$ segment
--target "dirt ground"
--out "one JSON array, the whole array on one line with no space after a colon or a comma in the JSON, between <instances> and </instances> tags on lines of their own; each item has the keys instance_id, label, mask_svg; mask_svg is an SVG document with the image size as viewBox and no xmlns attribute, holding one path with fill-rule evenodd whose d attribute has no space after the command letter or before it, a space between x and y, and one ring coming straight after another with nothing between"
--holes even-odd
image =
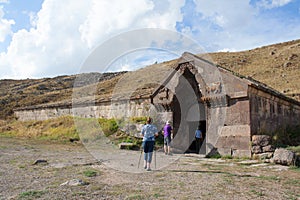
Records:
<instances>
[{"instance_id":1,"label":"dirt ground","mask_svg":"<svg viewBox=\"0 0 300 200\"><path fill-rule=\"evenodd\" d=\"M194 154L182 155L165 169L154 169L150 172L136 173L130 173L111 169L97 160L80 144L65 144L0 137L0 199L231 199L236 199L240 200L247 199L300 199L300 172L299 168L268 164L256 161L247 160L219 159L206 159ZM62 184L74 179L81 180L87 184L77 186ZM38 159L47 161L46 163L32 164Z\"/></svg>"}]
</instances>

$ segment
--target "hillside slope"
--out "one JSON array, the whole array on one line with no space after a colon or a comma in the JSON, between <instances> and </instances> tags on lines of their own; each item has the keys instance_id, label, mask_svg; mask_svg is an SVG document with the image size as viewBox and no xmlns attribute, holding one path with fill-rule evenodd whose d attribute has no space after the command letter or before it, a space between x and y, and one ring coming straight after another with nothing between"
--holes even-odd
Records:
<instances>
[{"instance_id":1,"label":"hillside slope","mask_svg":"<svg viewBox=\"0 0 300 200\"><path fill-rule=\"evenodd\" d=\"M215 64L245 76L249 76L279 91L286 95L299 101L300 99L300 40L296 40L283 43L276 44L241 52L225 52L211 53L207 55ZM0 119L4 119L13 117L13 109L41 104L60 102L70 103L72 98L74 83L77 75L61 76L52 78L17 80L0 80ZM85 75L89 78L83 79L87 81L92 77L100 80L97 86L97 98L100 99L111 95L114 90L115 85L121 80L128 79L123 86L129 87L138 85L141 81L145 81L145 75L158 80L163 79L167 74L169 69L175 67L177 59L165 62L152 65L139 70L135 74L135 76L140 74L142 77L131 79L132 75L128 73L124 76L120 76L125 72L117 73L107 73L103 74L97 73L91 73ZM155 88L155 84L150 84L135 91L133 95L143 95L141 91L149 93ZM86 82L81 85L77 82L76 87L80 87L84 85L84 89L79 89L85 92L89 93L88 84L90 82Z\"/></svg>"},{"instance_id":2,"label":"hillside slope","mask_svg":"<svg viewBox=\"0 0 300 200\"><path fill-rule=\"evenodd\" d=\"M284 94L297 100L300 100L300 40L293 41L266 46L247 51L237 52L227 52L211 53L210 55L216 64L245 76L249 76L261 82L266 84Z\"/></svg>"}]
</instances>

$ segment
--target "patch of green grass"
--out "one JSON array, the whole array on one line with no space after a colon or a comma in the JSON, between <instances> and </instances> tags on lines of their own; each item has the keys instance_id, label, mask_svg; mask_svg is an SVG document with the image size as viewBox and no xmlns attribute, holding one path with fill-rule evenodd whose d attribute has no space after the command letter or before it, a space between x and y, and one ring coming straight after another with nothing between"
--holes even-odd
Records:
<instances>
[{"instance_id":1,"label":"patch of green grass","mask_svg":"<svg viewBox=\"0 0 300 200\"><path fill-rule=\"evenodd\" d=\"M20 165L18 167L21 169L23 169L27 166L23 165Z\"/></svg>"},{"instance_id":2,"label":"patch of green grass","mask_svg":"<svg viewBox=\"0 0 300 200\"><path fill-rule=\"evenodd\" d=\"M290 166L289 169L297 172L300 172L300 167L298 166Z\"/></svg>"},{"instance_id":3,"label":"patch of green grass","mask_svg":"<svg viewBox=\"0 0 300 200\"><path fill-rule=\"evenodd\" d=\"M293 193L295 192L288 191L284 193L286 194L288 200L298 200L300 196L300 194L295 193L297 194Z\"/></svg>"},{"instance_id":4,"label":"patch of green grass","mask_svg":"<svg viewBox=\"0 0 300 200\"><path fill-rule=\"evenodd\" d=\"M0 146L0 149L7 149L9 147L5 146Z\"/></svg>"},{"instance_id":5,"label":"patch of green grass","mask_svg":"<svg viewBox=\"0 0 300 200\"><path fill-rule=\"evenodd\" d=\"M146 124L147 118L146 116L142 117L131 117L130 120L131 122L144 124L145 122Z\"/></svg>"},{"instance_id":6,"label":"patch of green grass","mask_svg":"<svg viewBox=\"0 0 300 200\"><path fill-rule=\"evenodd\" d=\"M88 194L85 192L75 192L77 193L73 193L72 196L86 196Z\"/></svg>"},{"instance_id":7,"label":"patch of green grass","mask_svg":"<svg viewBox=\"0 0 300 200\"><path fill-rule=\"evenodd\" d=\"M222 156L221 155L217 153L217 154L210 155L206 155L205 158L209 158L216 159L222 158Z\"/></svg>"},{"instance_id":8,"label":"patch of green grass","mask_svg":"<svg viewBox=\"0 0 300 200\"><path fill-rule=\"evenodd\" d=\"M234 176L231 175L227 175L229 176L224 176L223 178L226 183L228 184L232 184L234 182L232 178Z\"/></svg>"},{"instance_id":9,"label":"patch of green grass","mask_svg":"<svg viewBox=\"0 0 300 200\"><path fill-rule=\"evenodd\" d=\"M269 180L280 181L281 180L280 177L276 176L261 176L257 177L257 178L265 180Z\"/></svg>"},{"instance_id":10,"label":"patch of green grass","mask_svg":"<svg viewBox=\"0 0 300 200\"><path fill-rule=\"evenodd\" d=\"M258 191L253 189L249 192L251 192L256 195L260 197L264 196L264 194L262 190Z\"/></svg>"},{"instance_id":11,"label":"patch of green grass","mask_svg":"<svg viewBox=\"0 0 300 200\"><path fill-rule=\"evenodd\" d=\"M152 195L154 196L152 197L156 198L163 197L163 195L159 193L156 193Z\"/></svg>"},{"instance_id":12,"label":"patch of green grass","mask_svg":"<svg viewBox=\"0 0 300 200\"><path fill-rule=\"evenodd\" d=\"M26 191L19 194L19 199L23 199L24 198L28 199L35 198L40 198L47 192L45 191L39 191L34 190L30 191Z\"/></svg>"},{"instance_id":13,"label":"patch of green grass","mask_svg":"<svg viewBox=\"0 0 300 200\"><path fill-rule=\"evenodd\" d=\"M225 155L221 156L221 158L226 160L227 159L233 159L233 156L231 155Z\"/></svg>"},{"instance_id":14,"label":"patch of green grass","mask_svg":"<svg viewBox=\"0 0 300 200\"><path fill-rule=\"evenodd\" d=\"M87 170L83 171L83 174L88 177L93 177L97 176L97 171L93 170Z\"/></svg>"},{"instance_id":15,"label":"patch of green grass","mask_svg":"<svg viewBox=\"0 0 300 200\"><path fill-rule=\"evenodd\" d=\"M138 194L132 194L128 196L124 199L129 200L140 200L145 199L142 195Z\"/></svg>"},{"instance_id":16,"label":"patch of green grass","mask_svg":"<svg viewBox=\"0 0 300 200\"><path fill-rule=\"evenodd\" d=\"M294 185L300 185L300 180L296 179L289 179L285 181L285 184Z\"/></svg>"},{"instance_id":17,"label":"patch of green grass","mask_svg":"<svg viewBox=\"0 0 300 200\"><path fill-rule=\"evenodd\" d=\"M288 146L287 149L293 151L297 153L297 152L300 153L300 145L296 146Z\"/></svg>"}]
</instances>

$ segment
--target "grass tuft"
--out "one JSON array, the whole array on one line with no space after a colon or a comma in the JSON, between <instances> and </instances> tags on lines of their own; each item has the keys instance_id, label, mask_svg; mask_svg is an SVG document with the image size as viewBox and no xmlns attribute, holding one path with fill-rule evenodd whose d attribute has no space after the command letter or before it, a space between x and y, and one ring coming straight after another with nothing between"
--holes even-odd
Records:
<instances>
[{"instance_id":1,"label":"grass tuft","mask_svg":"<svg viewBox=\"0 0 300 200\"><path fill-rule=\"evenodd\" d=\"M19 198L21 199L25 198L27 199L36 198L40 198L47 192L45 191L37 191L34 190L30 191L26 191L19 194Z\"/></svg>"},{"instance_id":2,"label":"grass tuft","mask_svg":"<svg viewBox=\"0 0 300 200\"><path fill-rule=\"evenodd\" d=\"M97 176L97 171L93 170L86 170L82 173L87 177L93 177Z\"/></svg>"}]
</instances>

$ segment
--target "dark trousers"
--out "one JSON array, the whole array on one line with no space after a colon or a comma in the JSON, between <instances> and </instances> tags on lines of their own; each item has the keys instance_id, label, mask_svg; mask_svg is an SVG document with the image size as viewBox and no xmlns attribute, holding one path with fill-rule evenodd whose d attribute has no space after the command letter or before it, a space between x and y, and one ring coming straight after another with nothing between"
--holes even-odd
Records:
<instances>
[{"instance_id":1,"label":"dark trousers","mask_svg":"<svg viewBox=\"0 0 300 200\"><path fill-rule=\"evenodd\" d=\"M199 154L200 148L201 138L195 138L196 152L198 154Z\"/></svg>"},{"instance_id":2,"label":"dark trousers","mask_svg":"<svg viewBox=\"0 0 300 200\"><path fill-rule=\"evenodd\" d=\"M152 156L155 142L153 141L146 141L144 142L143 142L144 158L145 161L151 163L152 159Z\"/></svg>"}]
</instances>

